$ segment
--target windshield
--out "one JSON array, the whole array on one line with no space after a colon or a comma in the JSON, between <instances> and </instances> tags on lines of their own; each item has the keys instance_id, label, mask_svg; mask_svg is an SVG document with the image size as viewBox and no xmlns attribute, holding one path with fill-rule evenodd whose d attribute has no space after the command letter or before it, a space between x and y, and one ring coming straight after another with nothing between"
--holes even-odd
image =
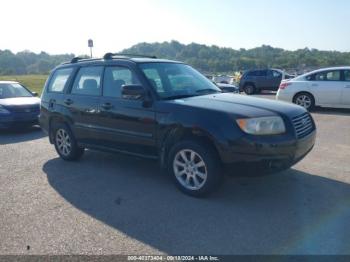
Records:
<instances>
[{"instance_id":1,"label":"windshield","mask_svg":"<svg viewBox=\"0 0 350 262\"><path fill-rule=\"evenodd\" d=\"M219 88L204 76L189 66L184 64L168 63L145 63L140 65L141 70L142 70L161 99L174 99L178 98L202 95L222 92Z\"/></svg>"},{"instance_id":2,"label":"windshield","mask_svg":"<svg viewBox=\"0 0 350 262\"><path fill-rule=\"evenodd\" d=\"M0 84L0 99L10 98L21 97L29 97L33 96L28 90L19 84L15 83L8 83L4 84Z\"/></svg>"}]
</instances>

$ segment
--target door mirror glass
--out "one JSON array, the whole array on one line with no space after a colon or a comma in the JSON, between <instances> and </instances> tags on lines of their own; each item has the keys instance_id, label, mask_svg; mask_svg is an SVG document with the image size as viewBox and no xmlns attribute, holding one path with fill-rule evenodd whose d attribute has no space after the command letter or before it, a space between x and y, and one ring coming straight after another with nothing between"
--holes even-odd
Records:
<instances>
[{"instance_id":1,"label":"door mirror glass","mask_svg":"<svg viewBox=\"0 0 350 262\"><path fill-rule=\"evenodd\" d=\"M123 98L125 99L132 100L141 100L145 97L146 93L144 88L143 87L143 86L136 84L133 84L129 85L123 85L121 89L121 93Z\"/></svg>"}]
</instances>

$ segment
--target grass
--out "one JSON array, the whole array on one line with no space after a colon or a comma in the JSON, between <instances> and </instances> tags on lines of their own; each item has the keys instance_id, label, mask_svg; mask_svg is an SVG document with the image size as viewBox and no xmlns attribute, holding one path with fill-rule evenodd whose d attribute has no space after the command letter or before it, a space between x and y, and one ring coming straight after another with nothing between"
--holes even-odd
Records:
<instances>
[{"instance_id":1,"label":"grass","mask_svg":"<svg viewBox=\"0 0 350 262\"><path fill-rule=\"evenodd\" d=\"M40 96L46 80L48 76L46 75L13 75L9 76L0 76L0 81L17 81L19 82L34 92L37 92L39 95Z\"/></svg>"}]
</instances>

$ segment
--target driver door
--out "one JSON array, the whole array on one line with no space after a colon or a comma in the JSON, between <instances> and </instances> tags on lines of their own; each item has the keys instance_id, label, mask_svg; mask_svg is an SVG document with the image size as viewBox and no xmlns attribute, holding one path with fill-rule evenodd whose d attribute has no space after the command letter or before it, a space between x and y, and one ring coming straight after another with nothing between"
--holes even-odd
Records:
<instances>
[{"instance_id":1,"label":"driver door","mask_svg":"<svg viewBox=\"0 0 350 262\"><path fill-rule=\"evenodd\" d=\"M142 155L156 155L156 140L155 129L156 125L155 118L155 111L152 104L145 106L144 100L134 100L121 96L121 90L123 85L136 84L140 84L138 78L130 68L123 66L106 66L103 79L103 93L101 98L99 107L100 117L100 135L99 139L102 145L110 148Z\"/></svg>"}]
</instances>

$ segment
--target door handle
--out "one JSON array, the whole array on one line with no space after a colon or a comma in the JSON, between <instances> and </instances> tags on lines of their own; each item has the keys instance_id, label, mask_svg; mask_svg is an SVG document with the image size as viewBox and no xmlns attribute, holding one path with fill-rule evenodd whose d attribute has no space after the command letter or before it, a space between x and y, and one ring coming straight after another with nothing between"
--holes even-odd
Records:
<instances>
[{"instance_id":1,"label":"door handle","mask_svg":"<svg viewBox=\"0 0 350 262\"><path fill-rule=\"evenodd\" d=\"M54 104L56 103L56 100L54 99L50 99L49 102L49 108L53 108Z\"/></svg>"},{"instance_id":2,"label":"door handle","mask_svg":"<svg viewBox=\"0 0 350 262\"><path fill-rule=\"evenodd\" d=\"M346 85L345 88L350 88L350 85Z\"/></svg>"},{"instance_id":3,"label":"door handle","mask_svg":"<svg viewBox=\"0 0 350 262\"><path fill-rule=\"evenodd\" d=\"M312 86L317 87L319 85L317 84L312 84Z\"/></svg>"},{"instance_id":4,"label":"door handle","mask_svg":"<svg viewBox=\"0 0 350 262\"><path fill-rule=\"evenodd\" d=\"M109 110L113 108L113 105L110 103L104 103L101 107L106 110Z\"/></svg>"},{"instance_id":5,"label":"door handle","mask_svg":"<svg viewBox=\"0 0 350 262\"><path fill-rule=\"evenodd\" d=\"M73 100L69 99L65 99L64 102L66 105L70 105L73 104Z\"/></svg>"}]
</instances>

